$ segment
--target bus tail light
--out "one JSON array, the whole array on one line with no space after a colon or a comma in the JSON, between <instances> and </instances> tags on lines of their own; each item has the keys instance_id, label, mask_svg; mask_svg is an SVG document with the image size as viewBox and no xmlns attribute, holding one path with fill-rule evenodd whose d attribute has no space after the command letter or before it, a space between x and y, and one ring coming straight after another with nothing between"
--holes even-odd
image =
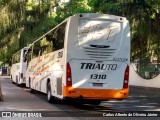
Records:
<instances>
[{"instance_id":1,"label":"bus tail light","mask_svg":"<svg viewBox=\"0 0 160 120\"><path fill-rule=\"evenodd\" d=\"M66 86L72 86L72 81L71 68L69 63L67 63L66 74Z\"/></svg>"},{"instance_id":2,"label":"bus tail light","mask_svg":"<svg viewBox=\"0 0 160 120\"><path fill-rule=\"evenodd\" d=\"M124 75L124 79L123 88L128 88L129 80L129 66L127 65Z\"/></svg>"}]
</instances>

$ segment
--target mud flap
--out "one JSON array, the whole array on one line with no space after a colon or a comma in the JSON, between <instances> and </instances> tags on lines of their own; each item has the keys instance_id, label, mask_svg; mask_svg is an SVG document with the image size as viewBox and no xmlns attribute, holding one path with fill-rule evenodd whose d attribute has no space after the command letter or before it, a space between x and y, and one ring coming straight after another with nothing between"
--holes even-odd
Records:
<instances>
[{"instance_id":1,"label":"mud flap","mask_svg":"<svg viewBox=\"0 0 160 120\"><path fill-rule=\"evenodd\" d=\"M3 97L1 87L1 83L0 86L0 101L4 102L3 101Z\"/></svg>"},{"instance_id":2,"label":"mud flap","mask_svg":"<svg viewBox=\"0 0 160 120\"><path fill-rule=\"evenodd\" d=\"M57 95L62 95L62 77L58 77L60 78L57 78Z\"/></svg>"}]
</instances>

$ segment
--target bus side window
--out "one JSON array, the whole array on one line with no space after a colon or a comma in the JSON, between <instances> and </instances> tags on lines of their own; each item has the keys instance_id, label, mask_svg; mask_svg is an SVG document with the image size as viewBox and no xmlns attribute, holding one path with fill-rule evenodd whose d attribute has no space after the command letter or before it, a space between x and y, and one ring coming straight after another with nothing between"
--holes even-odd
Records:
<instances>
[{"instance_id":1,"label":"bus side window","mask_svg":"<svg viewBox=\"0 0 160 120\"><path fill-rule=\"evenodd\" d=\"M54 51L64 48L64 44L65 32L66 22L62 24L57 28L48 34L46 36L46 40L51 42L50 43L51 47L50 45L51 49L49 50Z\"/></svg>"},{"instance_id":2,"label":"bus side window","mask_svg":"<svg viewBox=\"0 0 160 120\"><path fill-rule=\"evenodd\" d=\"M23 58L23 62L26 62L27 60L28 52L27 50L24 54Z\"/></svg>"},{"instance_id":3,"label":"bus side window","mask_svg":"<svg viewBox=\"0 0 160 120\"><path fill-rule=\"evenodd\" d=\"M18 52L17 53L13 55L12 60L12 64L17 63L21 62L20 61L20 51Z\"/></svg>"},{"instance_id":4,"label":"bus side window","mask_svg":"<svg viewBox=\"0 0 160 120\"><path fill-rule=\"evenodd\" d=\"M39 53L40 49L36 47L33 48L32 58L38 57L39 55Z\"/></svg>"},{"instance_id":5,"label":"bus side window","mask_svg":"<svg viewBox=\"0 0 160 120\"><path fill-rule=\"evenodd\" d=\"M41 41L42 55L45 54L52 52L52 45L50 40L48 39L46 38L48 37L44 37Z\"/></svg>"},{"instance_id":6,"label":"bus side window","mask_svg":"<svg viewBox=\"0 0 160 120\"><path fill-rule=\"evenodd\" d=\"M9 61L9 66L13 65L12 64L12 57Z\"/></svg>"},{"instance_id":7,"label":"bus side window","mask_svg":"<svg viewBox=\"0 0 160 120\"><path fill-rule=\"evenodd\" d=\"M40 48L38 55L38 57L42 56L42 50Z\"/></svg>"},{"instance_id":8,"label":"bus side window","mask_svg":"<svg viewBox=\"0 0 160 120\"><path fill-rule=\"evenodd\" d=\"M27 59L28 62L31 61L32 57L32 55L31 50L28 52Z\"/></svg>"},{"instance_id":9,"label":"bus side window","mask_svg":"<svg viewBox=\"0 0 160 120\"><path fill-rule=\"evenodd\" d=\"M34 58L42 55L42 51L41 42L40 40L36 42L35 42L33 46L33 49L32 58Z\"/></svg>"},{"instance_id":10,"label":"bus side window","mask_svg":"<svg viewBox=\"0 0 160 120\"><path fill-rule=\"evenodd\" d=\"M31 53L32 47L27 50L24 50L23 62L30 62L28 61L32 59L30 58L29 60L29 57L31 57Z\"/></svg>"}]
</instances>

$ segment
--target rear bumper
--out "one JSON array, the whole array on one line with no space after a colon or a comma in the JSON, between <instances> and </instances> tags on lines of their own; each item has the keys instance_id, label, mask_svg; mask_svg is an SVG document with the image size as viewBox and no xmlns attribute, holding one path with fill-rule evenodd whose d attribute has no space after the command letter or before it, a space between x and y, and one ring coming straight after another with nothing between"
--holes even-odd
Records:
<instances>
[{"instance_id":1,"label":"rear bumper","mask_svg":"<svg viewBox=\"0 0 160 120\"><path fill-rule=\"evenodd\" d=\"M117 99L124 99L128 98L128 92L129 92L128 88L123 89L119 90L115 90L103 89L90 89L82 88L84 89L80 88L75 88L63 86L63 97L66 98L78 98L82 97L84 99L102 100Z\"/></svg>"}]
</instances>

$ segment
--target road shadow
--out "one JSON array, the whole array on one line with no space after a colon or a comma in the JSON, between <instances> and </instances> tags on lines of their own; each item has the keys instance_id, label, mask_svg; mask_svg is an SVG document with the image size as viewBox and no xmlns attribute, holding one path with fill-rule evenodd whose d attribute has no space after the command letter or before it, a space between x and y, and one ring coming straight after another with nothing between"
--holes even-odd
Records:
<instances>
[{"instance_id":1,"label":"road shadow","mask_svg":"<svg viewBox=\"0 0 160 120\"><path fill-rule=\"evenodd\" d=\"M135 111L160 111L160 101L159 103L160 96L159 89L154 89L139 87L135 87L131 86L130 89L129 95L128 99L122 100L121 101L117 100L104 101L99 105L82 104L78 102L70 101L70 102L63 100L58 100L55 102L50 104L56 106L59 108L64 109L65 107L63 106L66 106L66 110L68 110L68 107L71 106L75 108L76 109L81 110L94 111L101 112L114 111L118 112ZM38 97L46 102L47 102L47 98L46 94L44 94L40 92L36 92L33 94L37 97Z\"/></svg>"}]
</instances>

